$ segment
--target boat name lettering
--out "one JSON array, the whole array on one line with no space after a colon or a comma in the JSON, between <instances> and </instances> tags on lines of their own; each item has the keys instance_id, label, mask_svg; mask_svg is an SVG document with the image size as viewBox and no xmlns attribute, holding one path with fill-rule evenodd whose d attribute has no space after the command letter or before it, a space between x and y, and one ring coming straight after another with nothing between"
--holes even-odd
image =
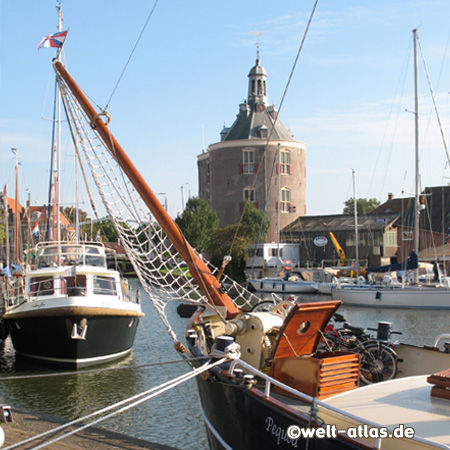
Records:
<instances>
[{"instance_id":1,"label":"boat name lettering","mask_svg":"<svg viewBox=\"0 0 450 450\"><path fill-rule=\"evenodd\" d=\"M292 439L288 436L286 428L281 427L275 423L272 417L268 416L266 419L266 431L277 437L277 446L283 441L291 445L295 448L299 447L298 446L298 439Z\"/></svg>"},{"instance_id":2,"label":"boat name lettering","mask_svg":"<svg viewBox=\"0 0 450 450\"><path fill-rule=\"evenodd\" d=\"M32 306L31 307L35 309L39 309L46 306L45 302L33 302Z\"/></svg>"}]
</instances>

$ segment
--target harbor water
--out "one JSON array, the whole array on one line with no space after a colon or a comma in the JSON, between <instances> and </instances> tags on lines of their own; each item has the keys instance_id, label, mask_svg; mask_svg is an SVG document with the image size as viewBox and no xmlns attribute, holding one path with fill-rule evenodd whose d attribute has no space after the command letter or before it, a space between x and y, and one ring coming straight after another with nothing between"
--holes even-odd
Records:
<instances>
[{"instance_id":1,"label":"harbor water","mask_svg":"<svg viewBox=\"0 0 450 450\"><path fill-rule=\"evenodd\" d=\"M1 349L0 368L0 403L58 416L68 420L78 418L145 391L181 374L189 372L190 368L178 355L173 346L173 342L145 294L141 291L142 308L146 315L141 321L131 355L124 360L100 368L117 369L92 373L70 372L33 364L16 358L9 338ZM96 426L154 442L188 450L207 449L207 441L200 410L195 381L190 381ZM450 311L363 308L343 305L338 312L345 314L349 322L356 326L376 328L379 321L393 322L393 330L402 332L402 336L394 336L400 341L419 345L432 344L437 335L450 332ZM179 317L176 311L177 304L173 302L168 305L166 313L178 337L182 340L187 319ZM328 296L302 295L300 301L327 300ZM162 361L181 361L163 366L152 365ZM136 280L130 280L130 288L141 289ZM43 375L38 378L16 378L27 375ZM44 376L49 374L55 374L60 376Z\"/></svg>"}]
</instances>

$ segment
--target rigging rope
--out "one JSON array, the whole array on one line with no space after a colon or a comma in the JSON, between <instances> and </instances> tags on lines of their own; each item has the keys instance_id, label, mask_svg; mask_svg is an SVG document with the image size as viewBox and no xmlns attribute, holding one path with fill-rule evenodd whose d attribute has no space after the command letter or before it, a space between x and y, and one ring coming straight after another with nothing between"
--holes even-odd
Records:
<instances>
[{"instance_id":1,"label":"rigging rope","mask_svg":"<svg viewBox=\"0 0 450 450\"><path fill-rule=\"evenodd\" d=\"M156 0L151 11L135 44L130 55L118 80L105 107L104 109L105 113L118 87L130 62L133 55L139 43L148 24L154 12L159 1L160 0Z\"/></svg>"},{"instance_id":2,"label":"rigging rope","mask_svg":"<svg viewBox=\"0 0 450 450\"><path fill-rule=\"evenodd\" d=\"M278 110L278 114L276 114L267 140L261 162L255 175L255 180L253 186L254 188L257 179L271 139L275 129L275 126L278 120L279 114L282 108L285 98L296 68L303 46L318 4L318 0L316 0L311 13L306 27L299 47L297 53L296 57L283 93ZM230 248L230 254L236 240L239 229L246 210L247 203L245 201L244 205L240 220L236 229Z\"/></svg>"},{"instance_id":3,"label":"rigging rope","mask_svg":"<svg viewBox=\"0 0 450 450\"><path fill-rule=\"evenodd\" d=\"M116 409L115 411L55 438L41 444L33 448L33 450L44 448L54 443L86 429L139 405L197 376L226 362L230 358L224 357L212 363L208 362L191 372L182 375L174 379L136 395L128 398L97 411L47 431L41 434L4 448L3 450L11 450L60 431L84 421L100 415L112 410Z\"/></svg>"},{"instance_id":4,"label":"rigging rope","mask_svg":"<svg viewBox=\"0 0 450 450\"><path fill-rule=\"evenodd\" d=\"M429 88L432 99L440 130L441 136L443 143L448 164L450 165L450 157L445 137L438 110L433 89L432 86L426 62L424 56L421 44L419 38L417 37L422 58L427 78Z\"/></svg>"}]
</instances>

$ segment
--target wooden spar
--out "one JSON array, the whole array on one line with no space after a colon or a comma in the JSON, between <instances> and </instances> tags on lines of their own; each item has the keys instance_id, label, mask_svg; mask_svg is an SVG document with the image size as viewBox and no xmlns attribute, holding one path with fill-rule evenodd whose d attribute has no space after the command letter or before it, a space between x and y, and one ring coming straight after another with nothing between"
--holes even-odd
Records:
<instances>
[{"instance_id":1,"label":"wooden spar","mask_svg":"<svg viewBox=\"0 0 450 450\"><path fill-rule=\"evenodd\" d=\"M192 276L200 288L215 306L226 306L228 319L235 317L239 311L228 295L222 291L221 285L211 272L207 265L200 259L186 240L177 226L171 218L124 151L109 130L107 126L68 73L62 63L54 60L53 64L56 72L62 77L91 122L91 126L96 130L115 159L123 170L175 247L187 264Z\"/></svg>"}]
</instances>

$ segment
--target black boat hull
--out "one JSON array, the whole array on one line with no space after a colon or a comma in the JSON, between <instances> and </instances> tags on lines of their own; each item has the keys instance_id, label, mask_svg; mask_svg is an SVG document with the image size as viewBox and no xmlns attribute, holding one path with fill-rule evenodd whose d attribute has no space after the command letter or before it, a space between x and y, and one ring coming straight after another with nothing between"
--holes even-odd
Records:
<instances>
[{"instance_id":1,"label":"black boat hull","mask_svg":"<svg viewBox=\"0 0 450 450\"><path fill-rule=\"evenodd\" d=\"M43 363L76 368L99 364L123 357L131 351L140 317L135 317L127 315L104 315L82 316L71 315L73 316L51 316L25 317L8 320L11 337L16 352L19 356L29 358Z\"/></svg>"},{"instance_id":2,"label":"black boat hull","mask_svg":"<svg viewBox=\"0 0 450 450\"><path fill-rule=\"evenodd\" d=\"M263 450L312 449L317 450L374 448L339 436L337 439L310 439L308 444L306 439L291 440L287 434L287 428L293 424L303 428L308 428L309 415L296 412L292 414L287 408L277 406L272 402L268 402L263 395L256 395L241 383L236 383L231 379L217 372L209 375L208 380L197 378L198 387L209 443L211 450Z\"/></svg>"}]
</instances>

